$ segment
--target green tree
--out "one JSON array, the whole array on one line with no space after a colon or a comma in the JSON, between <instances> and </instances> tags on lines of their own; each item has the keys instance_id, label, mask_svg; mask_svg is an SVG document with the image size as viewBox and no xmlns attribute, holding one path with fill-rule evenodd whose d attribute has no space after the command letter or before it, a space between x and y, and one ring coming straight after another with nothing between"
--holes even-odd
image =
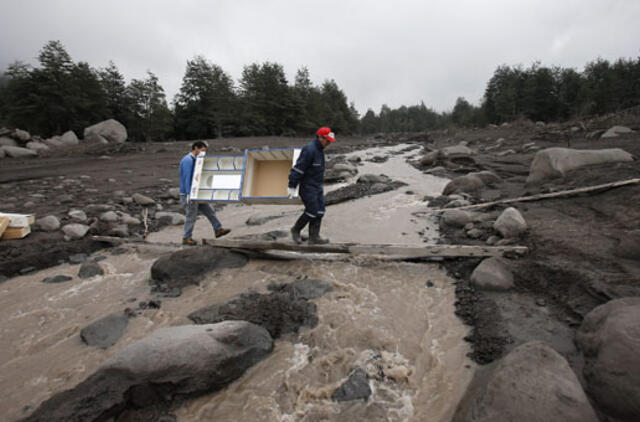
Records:
<instances>
[{"instance_id":1,"label":"green tree","mask_svg":"<svg viewBox=\"0 0 640 422\"><path fill-rule=\"evenodd\" d=\"M110 117L116 119L126 126L128 126L130 118L128 111L129 106L128 102L126 85L124 76L120 72L114 63L110 61L108 66L98 72L98 77L106 98L106 106Z\"/></svg>"},{"instance_id":2,"label":"green tree","mask_svg":"<svg viewBox=\"0 0 640 422\"><path fill-rule=\"evenodd\" d=\"M172 115L167 105L164 90L160 85L158 79L152 72L148 71L146 78L141 80L133 79L127 88L127 95L130 106L130 113L132 117L129 129L132 138L138 141L158 141L166 138L172 127Z\"/></svg>"},{"instance_id":3,"label":"green tree","mask_svg":"<svg viewBox=\"0 0 640 422\"><path fill-rule=\"evenodd\" d=\"M198 56L188 62L180 90L175 99L175 119L176 131L181 137L189 139L205 139L214 138L233 133L235 127L238 108L237 99L234 89L232 78L218 66L209 62L204 57Z\"/></svg>"}]
</instances>

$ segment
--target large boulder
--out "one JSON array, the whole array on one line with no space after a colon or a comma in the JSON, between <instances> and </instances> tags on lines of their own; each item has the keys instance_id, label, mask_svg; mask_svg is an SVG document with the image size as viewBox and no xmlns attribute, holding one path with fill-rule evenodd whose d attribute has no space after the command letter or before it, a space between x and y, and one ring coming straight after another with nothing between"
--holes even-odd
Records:
<instances>
[{"instance_id":1,"label":"large boulder","mask_svg":"<svg viewBox=\"0 0 640 422\"><path fill-rule=\"evenodd\" d=\"M37 152L43 151L47 151L51 148L42 142L31 141L26 144L26 148Z\"/></svg>"},{"instance_id":2,"label":"large boulder","mask_svg":"<svg viewBox=\"0 0 640 422\"><path fill-rule=\"evenodd\" d=\"M59 140L61 144L66 145L75 145L79 144L79 141L74 131L67 131L61 136Z\"/></svg>"},{"instance_id":3,"label":"large boulder","mask_svg":"<svg viewBox=\"0 0 640 422\"><path fill-rule=\"evenodd\" d=\"M1 149L5 152L8 157L15 158L24 158L35 157L39 154L35 151L30 149L20 147L8 146L2 146Z\"/></svg>"},{"instance_id":4,"label":"large boulder","mask_svg":"<svg viewBox=\"0 0 640 422\"><path fill-rule=\"evenodd\" d=\"M7 137L4 136L0 137L0 147L5 146L9 146L16 147L19 145L18 144L14 139Z\"/></svg>"},{"instance_id":5,"label":"large boulder","mask_svg":"<svg viewBox=\"0 0 640 422\"><path fill-rule=\"evenodd\" d=\"M622 149L617 148L597 150L577 150L566 148L555 147L542 150L537 152L531 165L529 175L525 183L537 183L550 179L563 177L569 172L587 166L599 164L623 162L633 161L633 156Z\"/></svg>"},{"instance_id":6,"label":"large boulder","mask_svg":"<svg viewBox=\"0 0 640 422\"><path fill-rule=\"evenodd\" d=\"M544 342L534 341L519 346L503 358L479 369L459 405L453 418L453 422L483 422L506 421L547 422L596 422L598 419L585 394L577 378L564 358Z\"/></svg>"},{"instance_id":7,"label":"large boulder","mask_svg":"<svg viewBox=\"0 0 640 422\"><path fill-rule=\"evenodd\" d=\"M167 284L169 288L180 287L190 284L196 284L205 276L207 272L229 268L236 268L243 267L249 260L243 255L232 252L226 249L204 246L206 247L194 247L178 251L161 257L154 262L151 268L151 277L155 282L160 283Z\"/></svg>"},{"instance_id":8,"label":"large boulder","mask_svg":"<svg viewBox=\"0 0 640 422\"><path fill-rule=\"evenodd\" d=\"M584 375L587 382L587 391L606 413L624 421L640 421L640 324L640 297L627 297L629 298L616 299L599 306L586 315L576 335L577 343L585 357Z\"/></svg>"},{"instance_id":9,"label":"large boulder","mask_svg":"<svg viewBox=\"0 0 640 422\"><path fill-rule=\"evenodd\" d=\"M113 119L109 119L84 129L84 138L86 141L103 143L124 143L128 138L126 127L119 122Z\"/></svg>"},{"instance_id":10,"label":"large boulder","mask_svg":"<svg viewBox=\"0 0 640 422\"><path fill-rule=\"evenodd\" d=\"M483 260L474 270L471 275L471 282L482 289L491 290L508 290L514 286L514 279L513 275L502 260L496 257L492 257Z\"/></svg>"},{"instance_id":11,"label":"large boulder","mask_svg":"<svg viewBox=\"0 0 640 422\"><path fill-rule=\"evenodd\" d=\"M480 191L486 187L482 180L478 175L472 174L469 174L457 177L450 181L445 187L443 191L443 195L449 195L457 193L474 193Z\"/></svg>"},{"instance_id":12,"label":"large boulder","mask_svg":"<svg viewBox=\"0 0 640 422\"><path fill-rule=\"evenodd\" d=\"M41 421L55 422L70 421L116 420L126 410L135 408L138 413L151 406L169 405L174 397L187 397L219 390L241 376L246 370L269 354L273 346L273 340L265 329L244 321L226 321L217 324L176 326L158 329L144 339L131 343L105 362L98 370L73 389L59 393L43 403L26 421L30 422ZM155 417L147 420L159 420Z\"/></svg>"},{"instance_id":13,"label":"large boulder","mask_svg":"<svg viewBox=\"0 0 640 422\"><path fill-rule=\"evenodd\" d=\"M633 133L633 130L627 127L621 126L613 126L601 135L601 138L605 139L618 137L621 134Z\"/></svg>"},{"instance_id":14,"label":"large boulder","mask_svg":"<svg viewBox=\"0 0 640 422\"><path fill-rule=\"evenodd\" d=\"M495 230L501 234L505 238L512 238L517 237L525 231L527 230L527 224L521 213L516 208L510 207L501 213L501 214L495 222L493 226Z\"/></svg>"}]
</instances>

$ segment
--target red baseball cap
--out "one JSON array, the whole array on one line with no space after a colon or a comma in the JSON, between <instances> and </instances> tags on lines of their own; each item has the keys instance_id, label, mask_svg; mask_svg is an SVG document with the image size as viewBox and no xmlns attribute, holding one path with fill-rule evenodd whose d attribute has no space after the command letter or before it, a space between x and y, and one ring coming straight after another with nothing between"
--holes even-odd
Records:
<instances>
[{"instance_id":1,"label":"red baseball cap","mask_svg":"<svg viewBox=\"0 0 640 422\"><path fill-rule=\"evenodd\" d=\"M329 142L336 142L335 135L331 130L329 127L322 127L318 129L317 134L317 135L325 137Z\"/></svg>"}]
</instances>

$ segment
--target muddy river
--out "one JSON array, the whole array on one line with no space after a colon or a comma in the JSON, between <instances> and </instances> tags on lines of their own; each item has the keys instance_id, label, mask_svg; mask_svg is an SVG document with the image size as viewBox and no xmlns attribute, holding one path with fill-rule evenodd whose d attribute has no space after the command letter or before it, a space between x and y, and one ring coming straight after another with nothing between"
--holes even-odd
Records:
<instances>
[{"instance_id":1,"label":"muddy river","mask_svg":"<svg viewBox=\"0 0 640 422\"><path fill-rule=\"evenodd\" d=\"M466 356L470 347L462 340L469 331L454 314L454 284L438 263L397 263L357 257L345 262L307 260L283 261L252 260L243 268L211 273L200 285L185 288L181 297L162 300L161 309L146 310L131 320L124 336L107 351L89 347L80 341L79 331L91 322L151 298L148 282L150 266L159 255L175 250L162 244L181 239L181 226L174 226L150 235L151 245L130 245L122 254L104 250L102 264L108 274L83 280L77 277L78 265L65 264L25 276L17 277L0 284L0 329L2 345L0 352L0 413L9 421L25 416L52 394L71 388L92 373L104 361L126 345L160 327L191 323L185 316L200 307L224 301L249 290L264 292L271 282L290 282L301 276L330 282L335 289L317 300L319 325L278 339L271 354L222 391L189 400L174 412L179 421L223 420L246 421L349 421L353 420L398 421L449 421L476 368ZM365 160L376 155L390 155L385 163L364 162L358 173L384 174L409 185L397 190L328 207L321 234L337 242L419 244L437 237L436 226L420 214L424 207L423 196L439 194L447 180L422 174L405 162L417 151L401 152L407 145L354 152ZM239 204L226 207L217 214L225 226L233 230L231 237L289 229L301 211L301 206L248 206ZM333 402L330 395L358 367L368 372L372 394L368 401ZM214 237L208 222L201 218L196 225L195 239ZM244 221L253 216L279 216L262 225L248 227ZM44 284L41 279L55 275L71 275L74 280L57 284Z\"/></svg>"}]
</instances>

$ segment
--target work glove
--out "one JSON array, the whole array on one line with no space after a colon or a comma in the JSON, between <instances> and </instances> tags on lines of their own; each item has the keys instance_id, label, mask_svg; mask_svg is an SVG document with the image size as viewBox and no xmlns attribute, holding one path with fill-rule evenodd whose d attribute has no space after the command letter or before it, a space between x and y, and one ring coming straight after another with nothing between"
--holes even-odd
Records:
<instances>
[{"instance_id":1,"label":"work glove","mask_svg":"<svg viewBox=\"0 0 640 422\"><path fill-rule=\"evenodd\" d=\"M294 188L288 187L287 190L287 195L289 199L294 198L296 195L296 189Z\"/></svg>"}]
</instances>

